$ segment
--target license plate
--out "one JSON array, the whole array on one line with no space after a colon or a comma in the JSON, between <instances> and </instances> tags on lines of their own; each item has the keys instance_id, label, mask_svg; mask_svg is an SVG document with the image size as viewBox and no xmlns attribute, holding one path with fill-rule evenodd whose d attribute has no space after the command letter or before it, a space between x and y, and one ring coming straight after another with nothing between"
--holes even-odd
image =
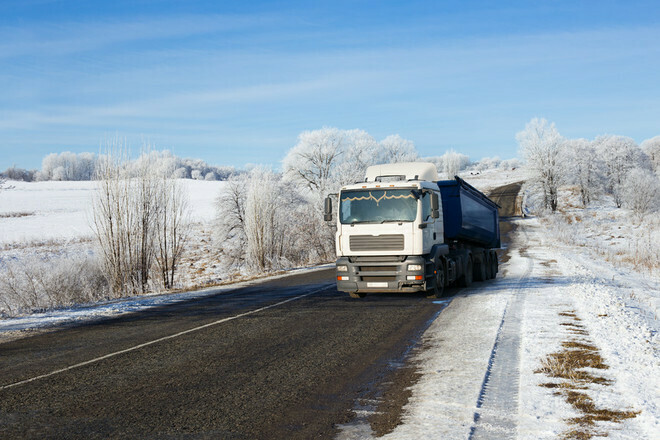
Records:
<instances>
[{"instance_id":1,"label":"license plate","mask_svg":"<svg viewBox=\"0 0 660 440\"><path fill-rule=\"evenodd\" d=\"M368 282L367 285L367 287L372 288L386 288L388 287L388 283L386 282Z\"/></svg>"}]
</instances>

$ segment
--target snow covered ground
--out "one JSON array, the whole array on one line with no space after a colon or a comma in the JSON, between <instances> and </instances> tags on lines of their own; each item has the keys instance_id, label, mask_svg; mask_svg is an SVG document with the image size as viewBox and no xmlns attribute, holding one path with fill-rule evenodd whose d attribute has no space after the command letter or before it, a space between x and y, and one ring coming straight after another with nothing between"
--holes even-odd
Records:
<instances>
[{"instance_id":1,"label":"snow covered ground","mask_svg":"<svg viewBox=\"0 0 660 440\"><path fill-rule=\"evenodd\" d=\"M30 243L41 243L49 241L61 242L88 238L92 236L92 202L97 183L92 181L68 182L53 181L41 182L12 182L12 189L0 191L0 246L9 247L13 245L23 246ZM215 200L225 182L217 181L199 181L186 179L180 181L188 193L191 210L191 219L196 222L210 222L215 216Z\"/></svg>"},{"instance_id":2,"label":"snow covered ground","mask_svg":"<svg viewBox=\"0 0 660 440\"><path fill-rule=\"evenodd\" d=\"M44 182L10 182L12 188L0 191L0 276L8 263L20 269L24 266L30 267L42 265L45 270L79 263L82 255L94 255L95 247L92 225L92 203L97 184L89 181L77 182L48 181ZM225 274L219 264L218 247L213 244L214 221L216 214L215 202L224 184L220 181L198 181L189 179L179 181L188 195L192 225L192 235L178 274L179 287L204 287L224 282L228 279L242 279L240 274ZM19 298L0 298L0 317L7 314L16 315L17 309L26 314L31 311L21 307Z\"/></svg>"}]
</instances>

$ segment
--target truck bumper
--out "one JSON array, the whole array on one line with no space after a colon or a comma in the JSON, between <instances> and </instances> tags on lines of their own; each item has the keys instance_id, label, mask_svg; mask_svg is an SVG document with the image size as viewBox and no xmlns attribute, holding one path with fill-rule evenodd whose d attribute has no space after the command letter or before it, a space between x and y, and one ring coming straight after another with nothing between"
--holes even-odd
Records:
<instances>
[{"instance_id":1,"label":"truck bumper","mask_svg":"<svg viewBox=\"0 0 660 440\"><path fill-rule=\"evenodd\" d=\"M337 290L345 292L415 292L427 290L427 281L429 265L429 260L423 256L394 256L392 257L340 257L336 262ZM431 269L431 279L433 274Z\"/></svg>"}]
</instances>

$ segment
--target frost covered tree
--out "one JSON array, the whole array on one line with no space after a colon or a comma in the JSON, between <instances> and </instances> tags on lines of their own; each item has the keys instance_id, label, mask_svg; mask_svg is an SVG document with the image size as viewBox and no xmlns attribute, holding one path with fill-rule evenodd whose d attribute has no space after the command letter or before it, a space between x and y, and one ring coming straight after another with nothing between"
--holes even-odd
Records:
<instances>
[{"instance_id":1,"label":"frost covered tree","mask_svg":"<svg viewBox=\"0 0 660 440\"><path fill-rule=\"evenodd\" d=\"M558 204L558 188L565 180L566 176L564 146L564 141L553 123L549 123L545 118L533 118L521 132L517 133L516 138L519 144L520 151L533 175L535 183L539 186L545 208L556 212Z\"/></svg>"},{"instance_id":2,"label":"frost covered tree","mask_svg":"<svg viewBox=\"0 0 660 440\"><path fill-rule=\"evenodd\" d=\"M455 176L459 175L459 172L464 169L470 164L469 157L463 154L458 153L453 150L448 150L442 157L443 168L442 170L445 174L447 178L451 180Z\"/></svg>"},{"instance_id":3,"label":"frost covered tree","mask_svg":"<svg viewBox=\"0 0 660 440\"><path fill-rule=\"evenodd\" d=\"M502 162L502 160L497 156L493 157L485 157L476 162L473 166L473 169L480 172L491 169L495 169L499 167Z\"/></svg>"},{"instance_id":4,"label":"frost covered tree","mask_svg":"<svg viewBox=\"0 0 660 440\"><path fill-rule=\"evenodd\" d=\"M381 155L380 146L373 137L366 132L362 130L355 129L342 131L344 138L344 149L335 168L331 174L330 186L329 190L334 191L339 187L345 184L354 183L364 179L365 172L367 167L381 161Z\"/></svg>"},{"instance_id":5,"label":"frost covered tree","mask_svg":"<svg viewBox=\"0 0 660 440\"><path fill-rule=\"evenodd\" d=\"M624 205L637 214L640 215L657 210L660 206L660 181L657 175L650 171L645 169L636 168L629 171L625 177L622 184L621 190L623 197Z\"/></svg>"},{"instance_id":6,"label":"frost covered tree","mask_svg":"<svg viewBox=\"0 0 660 440\"><path fill-rule=\"evenodd\" d=\"M258 167L251 170L249 174L230 178L226 185L222 190L217 204L218 232L223 253L229 258L230 264L239 267L245 266L255 272L262 272L285 267L289 262L296 263L301 261L300 255L307 251L299 245L301 236L298 232L298 225L308 220L297 212L307 204L289 183L283 182L281 176L265 168Z\"/></svg>"},{"instance_id":7,"label":"frost covered tree","mask_svg":"<svg viewBox=\"0 0 660 440\"><path fill-rule=\"evenodd\" d=\"M413 162L420 158L413 142L403 138L397 134L388 136L379 143L379 156L376 163L386 163Z\"/></svg>"},{"instance_id":8,"label":"frost covered tree","mask_svg":"<svg viewBox=\"0 0 660 440\"><path fill-rule=\"evenodd\" d=\"M638 168L650 167L645 155L633 139L625 136L606 135L597 137L594 141L599 155L603 160L605 167L605 174L607 179L606 188L608 192L614 196L614 200L617 207L621 207L623 202L622 187L626 175L634 168Z\"/></svg>"},{"instance_id":9,"label":"frost covered tree","mask_svg":"<svg viewBox=\"0 0 660 440\"><path fill-rule=\"evenodd\" d=\"M331 185L331 181L334 176L334 172L341 160L346 148L346 135L341 129L325 127L319 130L305 131L299 135L297 144L287 154L283 161L283 168L285 176L292 181L297 181L311 190L324 195Z\"/></svg>"},{"instance_id":10,"label":"frost covered tree","mask_svg":"<svg viewBox=\"0 0 660 440\"><path fill-rule=\"evenodd\" d=\"M245 259L245 250L247 242L247 237L245 231L245 204L248 187L248 174L231 176L223 187L216 202L217 220L217 224L216 233L224 255L228 258L228 262L230 266L240 267Z\"/></svg>"},{"instance_id":11,"label":"frost covered tree","mask_svg":"<svg viewBox=\"0 0 660 440\"><path fill-rule=\"evenodd\" d=\"M174 288L175 274L185 250L185 246L190 234L190 222L188 198L178 180L171 178L171 172L159 174L158 179L160 180L156 199L157 211L154 222L155 238L155 259L164 289Z\"/></svg>"},{"instance_id":12,"label":"frost covered tree","mask_svg":"<svg viewBox=\"0 0 660 440\"><path fill-rule=\"evenodd\" d=\"M3 178L11 180L18 181L30 182L34 181L37 170L28 170L16 167L17 166L12 166L7 168L4 172L0 173L0 178Z\"/></svg>"},{"instance_id":13,"label":"frost covered tree","mask_svg":"<svg viewBox=\"0 0 660 440\"><path fill-rule=\"evenodd\" d=\"M223 188L217 202L218 241L228 264L237 269L245 268L253 272L260 272L283 268L312 262L327 261L334 250L331 237L328 241L329 230L322 220L322 213L316 205L301 195L300 190L277 174L270 170L259 167L253 169L247 174L231 177Z\"/></svg>"},{"instance_id":14,"label":"frost covered tree","mask_svg":"<svg viewBox=\"0 0 660 440\"><path fill-rule=\"evenodd\" d=\"M342 130L335 128L324 128L319 130L305 131L299 135L298 142L288 153L283 162L284 175L286 179L297 182L306 187L320 199L330 192L336 191L341 185L362 180L367 167L375 164L417 160L418 156L413 143L397 135L389 136L379 143L364 130Z\"/></svg>"},{"instance_id":15,"label":"frost covered tree","mask_svg":"<svg viewBox=\"0 0 660 440\"><path fill-rule=\"evenodd\" d=\"M583 207L586 208L602 188L602 177L604 170L604 165L592 143L586 139L581 138L566 141L565 145L567 158L567 166L569 181L578 186L580 193L580 199Z\"/></svg>"},{"instance_id":16,"label":"frost covered tree","mask_svg":"<svg viewBox=\"0 0 660 440\"><path fill-rule=\"evenodd\" d=\"M656 136L642 142L640 146L647 156L650 161L653 170L658 174L660 174L660 136Z\"/></svg>"},{"instance_id":17,"label":"frost covered tree","mask_svg":"<svg viewBox=\"0 0 660 440\"><path fill-rule=\"evenodd\" d=\"M98 159L96 155L92 153L73 153L68 151L59 154L55 153L47 155L42 161L42 170L37 174L38 180L72 180L79 181L92 179L94 175L96 166Z\"/></svg>"}]
</instances>

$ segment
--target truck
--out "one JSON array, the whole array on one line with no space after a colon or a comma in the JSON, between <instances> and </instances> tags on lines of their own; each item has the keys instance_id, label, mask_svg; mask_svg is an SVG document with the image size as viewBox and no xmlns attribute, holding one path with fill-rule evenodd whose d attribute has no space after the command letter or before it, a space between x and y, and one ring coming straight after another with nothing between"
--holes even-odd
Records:
<instances>
[{"instance_id":1,"label":"truck","mask_svg":"<svg viewBox=\"0 0 660 440\"><path fill-rule=\"evenodd\" d=\"M364 181L342 187L339 193L326 197L324 209L324 219L336 226L336 277L337 289L355 298L362 298L372 292L426 292L428 297L437 298L444 296L445 288L454 284L467 287L475 280L480 281L495 278L498 271L498 258L495 250L500 248L498 205L478 190L457 176L452 180L439 180L436 166L431 163L410 162L369 166Z\"/></svg>"}]
</instances>

